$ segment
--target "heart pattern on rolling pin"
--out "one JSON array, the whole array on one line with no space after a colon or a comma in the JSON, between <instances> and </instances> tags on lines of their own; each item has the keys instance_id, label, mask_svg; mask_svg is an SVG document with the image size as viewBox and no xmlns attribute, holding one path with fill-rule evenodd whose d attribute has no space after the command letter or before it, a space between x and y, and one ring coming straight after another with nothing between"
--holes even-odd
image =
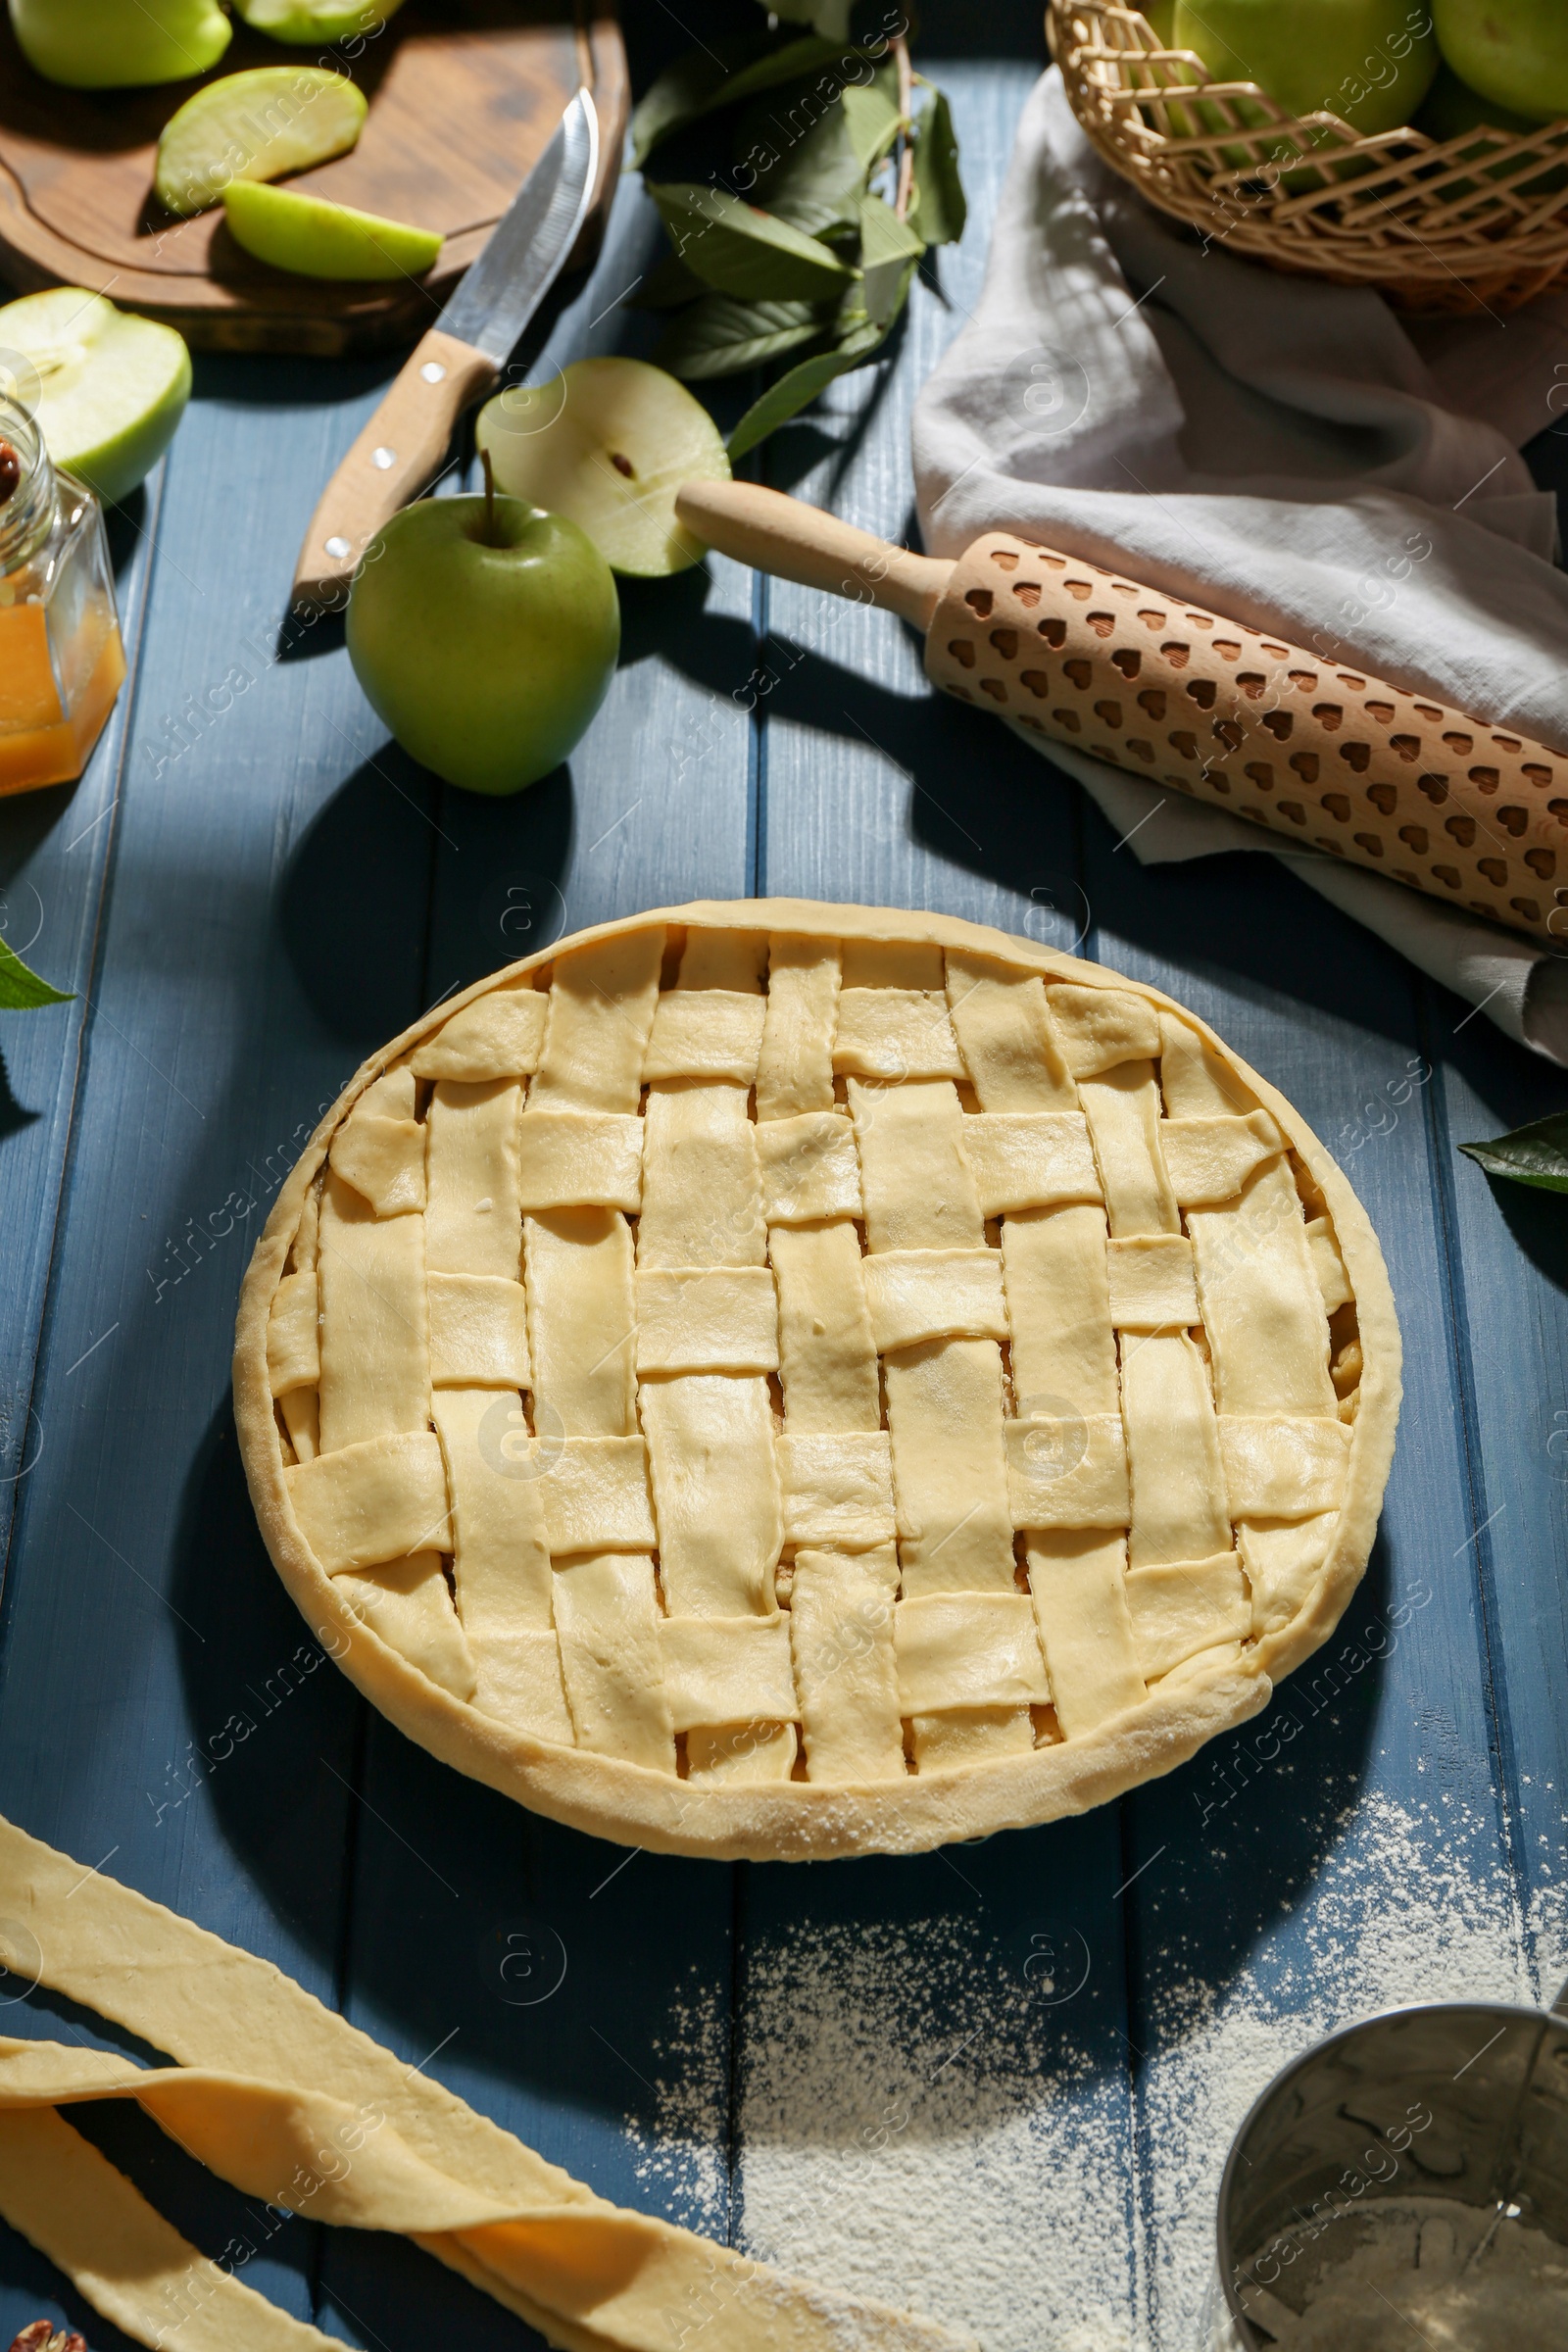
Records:
<instances>
[{"instance_id":1,"label":"heart pattern on rolling pin","mask_svg":"<svg viewBox=\"0 0 1568 2352\"><path fill-rule=\"evenodd\" d=\"M1186 603L1158 595L1085 562L996 532L976 541L956 564L927 635L926 668L933 681L959 699L997 710L1025 731L1069 744L1129 773L1226 808L1296 843L1362 865L1502 924L1554 940L1568 935L1568 757Z\"/></svg>"}]
</instances>

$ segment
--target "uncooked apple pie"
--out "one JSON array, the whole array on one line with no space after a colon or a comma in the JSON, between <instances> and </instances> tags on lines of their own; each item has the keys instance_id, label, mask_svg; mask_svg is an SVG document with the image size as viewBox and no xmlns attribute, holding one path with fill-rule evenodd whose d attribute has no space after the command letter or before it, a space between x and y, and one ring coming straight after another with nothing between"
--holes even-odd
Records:
<instances>
[{"instance_id":1,"label":"uncooked apple pie","mask_svg":"<svg viewBox=\"0 0 1568 2352\"><path fill-rule=\"evenodd\" d=\"M690 906L586 931L439 1008L361 1070L285 1184L254 1257L239 1315L235 1396L250 1485L271 1555L312 1625L358 1686L406 1732L451 1763L558 1820L652 1848L765 1858L916 1849L1082 1810L1173 1766L1266 1703L1273 1684L1332 1632L1366 1563L1390 1460L1398 1399L1398 1335L1379 1246L1351 1188L1290 1105L1169 999L1101 967L953 919L894 910L761 901Z\"/></svg>"}]
</instances>

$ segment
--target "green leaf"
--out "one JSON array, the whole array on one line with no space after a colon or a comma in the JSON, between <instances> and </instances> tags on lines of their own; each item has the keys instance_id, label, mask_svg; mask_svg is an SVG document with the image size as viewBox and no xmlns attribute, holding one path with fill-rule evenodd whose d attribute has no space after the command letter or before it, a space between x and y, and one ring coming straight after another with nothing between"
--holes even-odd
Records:
<instances>
[{"instance_id":1,"label":"green leaf","mask_svg":"<svg viewBox=\"0 0 1568 2352\"><path fill-rule=\"evenodd\" d=\"M30 1009L74 1001L73 992L62 992L55 989L33 972L4 941L0 939L0 1009Z\"/></svg>"},{"instance_id":2,"label":"green leaf","mask_svg":"<svg viewBox=\"0 0 1568 2352\"><path fill-rule=\"evenodd\" d=\"M738 71L767 54L771 44L765 31L744 39L721 44L717 52L697 49L686 54L656 79L635 109L631 120L633 167L641 169L650 153L667 136L724 102L723 92Z\"/></svg>"},{"instance_id":3,"label":"green leaf","mask_svg":"<svg viewBox=\"0 0 1568 2352\"><path fill-rule=\"evenodd\" d=\"M657 362L684 380L695 381L738 373L767 362L830 329L833 320L820 306L799 303L745 303L717 293L706 295L672 321L658 349Z\"/></svg>"},{"instance_id":4,"label":"green leaf","mask_svg":"<svg viewBox=\"0 0 1568 2352\"><path fill-rule=\"evenodd\" d=\"M623 307L639 310L655 311L672 309L695 300L706 292L704 284L676 254L666 254L646 275L637 289L623 298Z\"/></svg>"},{"instance_id":5,"label":"green leaf","mask_svg":"<svg viewBox=\"0 0 1568 2352\"><path fill-rule=\"evenodd\" d=\"M722 101L726 105L748 98L762 90L815 72L820 68L846 57L857 59L867 53L858 48L848 50L841 41L812 35L795 40L734 75Z\"/></svg>"},{"instance_id":6,"label":"green leaf","mask_svg":"<svg viewBox=\"0 0 1568 2352\"><path fill-rule=\"evenodd\" d=\"M721 45L717 54L692 52L657 79L637 108L632 119L634 168L640 169L656 147L676 130L767 89L797 78L844 56L858 57L866 53L846 48L842 42L811 34L775 47L768 35Z\"/></svg>"},{"instance_id":7,"label":"green leaf","mask_svg":"<svg viewBox=\"0 0 1568 2352\"><path fill-rule=\"evenodd\" d=\"M872 353L883 340L884 329L871 323L856 328L835 350L812 356L785 373L748 410L734 430L727 446L732 465L806 406L836 377L854 368Z\"/></svg>"},{"instance_id":8,"label":"green leaf","mask_svg":"<svg viewBox=\"0 0 1568 2352\"><path fill-rule=\"evenodd\" d=\"M846 85L842 102L849 136L863 179L890 151L899 132L901 118L896 99L882 84L875 82L868 86Z\"/></svg>"},{"instance_id":9,"label":"green leaf","mask_svg":"<svg viewBox=\"0 0 1568 2352\"><path fill-rule=\"evenodd\" d=\"M1490 1141L1460 1145L1459 1149L1473 1158L1488 1174L1557 1193L1568 1193L1568 1113L1556 1113Z\"/></svg>"},{"instance_id":10,"label":"green leaf","mask_svg":"<svg viewBox=\"0 0 1568 2352\"><path fill-rule=\"evenodd\" d=\"M749 192L759 205L813 236L854 221L856 201L866 177L851 140L843 107L835 99L801 136L791 135L779 122L775 111L758 104L749 109L737 126L735 148L738 178L749 172L756 175ZM786 123L812 96L808 90L786 115ZM786 91L786 103L796 94Z\"/></svg>"},{"instance_id":11,"label":"green leaf","mask_svg":"<svg viewBox=\"0 0 1568 2352\"><path fill-rule=\"evenodd\" d=\"M821 300L835 298L855 275L827 245L722 189L687 182L648 184L648 191L660 209L678 256L707 285L718 291L753 300Z\"/></svg>"},{"instance_id":12,"label":"green leaf","mask_svg":"<svg viewBox=\"0 0 1568 2352\"><path fill-rule=\"evenodd\" d=\"M864 285L864 305L869 319L885 329L902 308L914 270L925 249L921 241L879 195L868 193L861 195L858 207L861 234L860 260Z\"/></svg>"},{"instance_id":13,"label":"green leaf","mask_svg":"<svg viewBox=\"0 0 1568 2352\"><path fill-rule=\"evenodd\" d=\"M959 172L958 150L946 96L933 88L930 99L913 129L913 192L908 218L911 227L927 247L957 241L963 231L968 210Z\"/></svg>"}]
</instances>

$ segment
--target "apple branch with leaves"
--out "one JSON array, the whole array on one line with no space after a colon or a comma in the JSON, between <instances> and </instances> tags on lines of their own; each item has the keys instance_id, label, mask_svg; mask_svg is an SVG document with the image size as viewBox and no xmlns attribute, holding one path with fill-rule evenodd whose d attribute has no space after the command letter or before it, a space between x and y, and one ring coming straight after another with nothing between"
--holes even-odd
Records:
<instances>
[{"instance_id":1,"label":"apple branch with leaves","mask_svg":"<svg viewBox=\"0 0 1568 2352\"><path fill-rule=\"evenodd\" d=\"M961 236L966 209L948 101L911 67L901 15L858 41L817 30L800 37L773 28L682 58L652 85L633 117L633 158L669 234L671 250L631 299L637 307L670 314L655 358L687 382L726 377L789 357L791 362L745 414L728 441L735 461L806 407L831 380L873 357L906 305L912 277L927 250ZM824 0L814 0L809 16L822 25Z\"/></svg>"}]
</instances>

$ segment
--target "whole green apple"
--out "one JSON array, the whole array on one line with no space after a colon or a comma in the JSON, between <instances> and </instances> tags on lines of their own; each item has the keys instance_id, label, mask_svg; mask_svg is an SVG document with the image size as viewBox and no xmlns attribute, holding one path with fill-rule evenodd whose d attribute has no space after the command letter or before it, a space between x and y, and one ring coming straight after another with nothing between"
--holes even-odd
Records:
<instances>
[{"instance_id":1,"label":"whole green apple","mask_svg":"<svg viewBox=\"0 0 1568 2352\"><path fill-rule=\"evenodd\" d=\"M231 38L230 22L214 0L10 0L10 16L20 45L34 70L58 83L83 89L148 84L184 79L205 72L222 56Z\"/></svg>"},{"instance_id":2,"label":"whole green apple","mask_svg":"<svg viewBox=\"0 0 1568 2352\"><path fill-rule=\"evenodd\" d=\"M1446 140L1484 125L1512 133L1534 128L1535 121L1484 97L1444 64L1415 119L1415 125L1436 140Z\"/></svg>"},{"instance_id":3,"label":"whole green apple","mask_svg":"<svg viewBox=\"0 0 1568 2352\"><path fill-rule=\"evenodd\" d=\"M515 793L550 771L574 749L605 696L619 652L620 618L612 573L577 524L504 496L426 499L396 516L371 538L353 587L347 617L347 645L356 674L373 708L406 750L448 782L492 796Z\"/></svg>"},{"instance_id":4,"label":"whole green apple","mask_svg":"<svg viewBox=\"0 0 1568 2352\"><path fill-rule=\"evenodd\" d=\"M1441 53L1459 77L1483 96L1535 123L1568 115L1568 10L1561 0L1434 0L1433 12Z\"/></svg>"},{"instance_id":5,"label":"whole green apple","mask_svg":"<svg viewBox=\"0 0 1568 2352\"><path fill-rule=\"evenodd\" d=\"M1176 0L1172 45L1196 52L1216 80L1250 80L1295 116L1331 112L1365 136L1408 123L1433 79L1439 61L1429 11L1412 0Z\"/></svg>"},{"instance_id":6,"label":"whole green apple","mask_svg":"<svg viewBox=\"0 0 1568 2352\"><path fill-rule=\"evenodd\" d=\"M1535 130L1537 123L1484 97L1461 80L1445 64L1415 120L1415 127L1442 143L1483 127L1512 135ZM1518 180L1514 162L1483 164L1488 177L1508 179L1514 191L1528 197L1543 197L1568 186L1568 165L1551 165L1523 184ZM1476 182L1460 178L1444 187L1445 199L1461 199L1475 192ZM1461 161L1483 160L1487 144L1478 138L1474 145L1460 150Z\"/></svg>"}]
</instances>

